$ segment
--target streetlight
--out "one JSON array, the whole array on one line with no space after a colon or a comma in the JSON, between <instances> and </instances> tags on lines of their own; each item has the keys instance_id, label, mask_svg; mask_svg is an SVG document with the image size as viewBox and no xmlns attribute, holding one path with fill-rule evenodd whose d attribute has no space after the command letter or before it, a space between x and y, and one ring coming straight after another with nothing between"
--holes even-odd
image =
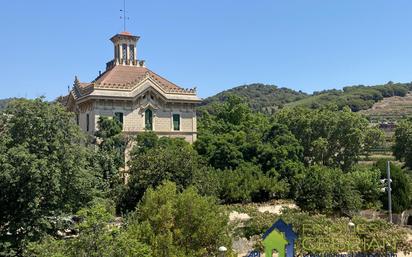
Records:
<instances>
[{"instance_id":1,"label":"streetlight","mask_svg":"<svg viewBox=\"0 0 412 257\"><path fill-rule=\"evenodd\" d=\"M226 252L227 252L227 248L225 246L221 246L218 248L219 254L219 256L224 257Z\"/></svg>"}]
</instances>

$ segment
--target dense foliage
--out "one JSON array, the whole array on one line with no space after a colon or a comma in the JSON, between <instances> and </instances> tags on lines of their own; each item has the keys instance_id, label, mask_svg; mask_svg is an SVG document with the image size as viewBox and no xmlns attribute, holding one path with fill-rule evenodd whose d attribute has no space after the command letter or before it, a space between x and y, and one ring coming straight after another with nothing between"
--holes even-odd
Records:
<instances>
[{"instance_id":1,"label":"dense foliage","mask_svg":"<svg viewBox=\"0 0 412 257\"><path fill-rule=\"evenodd\" d=\"M384 160L373 166L358 166L358 161L383 140L382 132L368 124L365 118L346 107L331 105L313 109L300 107L285 108L270 115L255 112L242 97L226 94L223 103L214 103L211 112L204 108L198 123L198 140L192 145L180 138L159 137L153 132L140 133L132 139L121 133L123 124L111 117L101 117L98 122L98 131L86 140L75 123L73 115L67 112L57 103L47 103L41 99L12 101L0 118L0 256L7 256L127 256L214 256L219 245L230 245L227 224L227 216L219 204L260 202L276 199L291 199L303 210L311 214L343 215L352 217L358 210L365 208L386 208L386 195L381 192L381 179L386 177ZM400 212L412 206L412 183L408 170L392 165L393 211ZM411 132L411 121L405 120L399 125L396 134L395 156L409 167ZM76 213L82 219L74 228L77 234L74 238L62 240L57 232L62 232L59 222ZM374 89L383 95L400 94L402 86L390 84ZM297 217L309 220L307 213L288 217L298 225ZM345 93L356 92L365 88L345 88ZM246 224L247 233L257 229ZM116 220L115 215L124 217L123 221Z\"/></svg>"},{"instance_id":2,"label":"dense foliage","mask_svg":"<svg viewBox=\"0 0 412 257\"><path fill-rule=\"evenodd\" d=\"M151 251L149 246L141 242L126 230L118 227L113 223L115 220L114 211L107 203L101 202L96 202L89 208L81 209L78 214L82 221L74 226L79 231L77 237L63 240L54 238L50 236L43 238L39 243L33 243L29 246L25 256L47 257L51 256L68 257L135 257L139 256L144 257L152 257ZM109 227L108 223L112 223Z\"/></svg>"},{"instance_id":3,"label":"dense foliage","mask_svg":"<svg viewBox=\"0 0 412 257\"><path fill-rule=\"evenodd\" d=\"M384 175L377 169L367 169L356 166L350 171L345 173L341 170L336 168L331 168L323 166L311 166L305 175L298 187L296 194L296 202L300 208L310 213L338 213L351 216L361 209L369 208L376 209L382 206L380 199L385 200L380 190L381 187L380 180ZM408 208L408 206L403 206L403 210Z\"/></svg>"},{"instance_id":4,"label":"dense foliage","mask_svg":"<svg viewBox=\"0 0 412 257\"><path fill-rule=\"evenodd\" d=\"M185 188L192 184L193 173L199 168L198 159L197 155L191 145L182 139L172 139L165 137L159 138L152 132L137 135L135 146L130 154L130 179L123 191L122 200L119 205L119 209L123 212L133 210L138 202L149 187L156 187L166 180L176 183L179 189Z\"/></svg>"},{"instance_id":5,"label":"dense foliage","mask_svg":"<svg viewBox=\"0 0 412 257\"><path fill-rule=\"evenodd\" d=\"M83 209L77 213L82 220L76 227L79 232L79 236L72 239L60 240L49 237L44 238L41 242L31 244L28 251L27 256L49 256L72 257L82 256L86 257L99 256L145 257L158 256L169 256L182 257L189 256L198 257L215 256L220 245L230 245L231 241L228 232L228 219L221 207L217 205L213 199L198 195L195 189L191 187L179 193L174 183L167 182L154 189L148 189L136 210L126 217L124 226L115 222L114 211L110 204L100 201L87 208Z\"/></svg>"},{"instance_id":6,"label":"dense foliage","mask_svg":"<svg viewBox=\"0 0 412 257\"><path fill-rule=\"evenodd\" d=\"M64 110L60 105L46 103L41 99L34 100L17 100L9 104L4 115L0 116L0 249L0 255L5 256L19 254L28 242L39 239L45 234L53 230L53 218L62 214L75 212L90 201L97 193L98 177L88 163L88 150L83 146L84 141L72 115Z\"/></svg>"},{"instance_id":7,"label":"dense foliage","mask_svg":"<svg viewBox=\"0 0 412 257\"><path fill-rule=\"evenodd\" d=\"M398 123L395 132L395 143L393 147L393 151L396 158L401 161L404 161L406 166L412 169L412 119L404 119Z\"/></svg>"},{"instance_id":8,"label":"dense foliage","mask_svg":"<svg viewBox=\"0 0 412 257\"><path fill-rule=\"evenodd\" d=\"M201 157L217 171L209 171L210 183L220 185L217 196L225 202L239 202L264 201L273 198L289 197L293 199L297 197L302 204L313 211L342 211L359 209L362 205L363 198L356 189L352 177L343 173L352 170L361 156L368 152L372 145L379 144L382 139L382 134L379 130L368 125L368 121L361 116L346 109L340 111L335 108L325 108L314 110L300 108L286 109L277 113L271 118L258 114L254 114L240 98L231 95L226 102L216 107L214 114L205 113L199 123L199 137L195 144L195 148ZM325 172L325 176L316 178L317 170ZM302 197L310 198L314 205L305 202ZM313 185L308 186L307 180L314 179ZM321 190L328 190L329 196L323 194ZM320 194L310 196L310 191ZM322 165L317 168L310 167L314 165ZM320 195L324 195L325 199L320 200ZM336 188L343 188L338 193ZM208 181L202 181L203 186ZM375 176L376 181L380 178Z\"/></svg>"},{"instance_id":9,"label":"dense foliage","mask_svg":"<svg viewBox=\"0 0 412 257\"><path fill-rule=\"evenodd\" d=\"M399 213L407 209L411 208L412 204L412 181L411 174L408 174L408 171L406 171L397 165L390 163L390 169L392 184L391 182L392 194L392 208L394 212ZM380 170L381 174L381 178L387 178L387 160L382 159L374 165ZM388 202L387 193L381 195L382 204L385 209L388 209Z\"/></svg>"},{"instance_id":10,"label":"dense foliage","mask_svg":"<svg viewBox=\"0 0 412 257\"><path fill-rule=\"evenodd\" d=\"M0 112L4 111L9 103L14 100L16 100L16 98L8 98L4 99L0 99Z\"/></svg>"},{"instance_id":11,"label":"dense foliage","mask_svg":"<svg viewBox=\"0 0 412 257\"><path fill-rule=\"evenodd\" d=\"M136 231L135 226L140 226L141 235L136 236L151 246L154 256L174 256L178 257L191 256L195 257L212 256L216 256L218 247L222 245L230 245L231 241L228 235L228 218L220 206L216 204L215 199L200 196L192 186L179 193L175 183L168 182L159 186L156 190L150 189L146 192L141 202L138 206L135 212L131 214L128 223L128 230L132 231Z\"/></svg>"},{"instance_id":12,"label":"dense foliage","mask_svg":"<svg viewBox=\"0 0 412 257\"><path fill-rule=\"evenodd\" d=\"M372 86L367 86L361 85L345 87L341 90L334 89L315 92L311 95L305 93L300 91L296 91L286 88L279 88L273 85L258 84L254 84L239 86L219 93L211 97L206 98L199 109L201 113L208 111L210 114L214 112L216 104L225 102L231 95L235 95L244 99L246 104L251 107L253 111L259 112L267 114L272 114L276 112L284 106L290 107L299 106L315 109L326 106L333 105L341 109L348 107L353 111L365 110L371 108L373 104L387 97L396 96L405 96L407 92L412 90L412 83L398 83L388 82L387 84Z\"/></svg>"},{"instance_id":13,"label":"dense foliage","mask_svg":"<svg viewBox=\"0 0 412 257\"><path fill-rule=\"evenodd\" d=\"M214 112L214 104L218 103L222 103L228 99L230 95L235 95L241 97L245 99L247 104L255 111L271 114L288 103L303 99L309 95L300 91L295 91L284 87L280 88L274 85L268 85L256 83L254 84L244 85L240 86L221 92L214 96L206 98L202 104L204 106L199 109L202 111Z\"/></svg>"},{"instance_id":14,"label":"dense foliage","mask_svg":"<svg viewBox=\"0 0 412 257\"><path fill-rule=\"evenodd\" d=\"M378 176L370 174L368 169L364 172L365 176L360 175L361 171L353 169L360 156L368 152L371 146L379 143L381 139L381 131L368 126L368 122L361 116L346 109L340 111L328 108L313 110L299 108L280 111L271 118L254 112L238 97L230 95L225 103L217 105L213 114L205 112L199 122L199 138L193 146L180 139L158 138L154 133L144 133L137 136L135 146L130 155L130 179L119 204L119 210L125 212L132 211L148 187L160 185L165 179L175 182L180 190L190 185L195 185L201 194L214 196L226 203L240 203L266 201L270 199L288 198L296 199L302 208L317 212L338 212L342 213L356 211L368 203L372 206L379 206L379 193ZM308 183L313 178L313 185ZM313 204L303 199L308 198ZM321 176L316 178L317 171Z\"/></svg>"},{"instance_id":15,"label":"dense foliage","mask_svg":"<svg viewBox=\"0 0 412 257\"><path fill-rule=\"evenodd\" d=\"M121 173L125 166L125 151L128 140L126 136L121 133L122 129L122 124L117 119L101 116L98 121L98 129L95 133L95 138L91 140L96 147L96 149L90 157L90 161L94 169L98 172L101 177L101 184L100 189L110 198L116 200L119 196L122 189L124 179Z\"/></svg>"},{"instance_id":16,"label":"dense foliage","mask_svg":"<svg viewBox=\"0 0 412 257\"><path fill-rule=\"evenodd\" d=\"M344 107L348 107L354 112L371 108L373 104L381 100L386 97L397 96L405 96L412 88L412 83L398 83L388 82L387 84L374 86L366 86L362 85L345 87L341 90L327 90L319 92L316 92L311 96L298 101L292 102L288 105L293 106L300 106L312 108L318 108L330 105L336 105L339 109L343 109Z\"/></svg>"},{"instance_id":17,"label":"dense foliage","mask_svg":"<svg viewBox=\"0 0 412 257\"><path fill-rule=\"evenodd\" d=\"M384 137L383 132L376 128L370 127L368 121L360 115L355 114L346 108L340 111L333 107L313 110L301 108L286 109L277 114L275 118L280 124L285 124L299 141L303 148L304 163L309 164L321 164L326 166L337 167L348 170L359 160L360 156L366 154L374 146L380 145Z\"/></svg>"}]
</instances>

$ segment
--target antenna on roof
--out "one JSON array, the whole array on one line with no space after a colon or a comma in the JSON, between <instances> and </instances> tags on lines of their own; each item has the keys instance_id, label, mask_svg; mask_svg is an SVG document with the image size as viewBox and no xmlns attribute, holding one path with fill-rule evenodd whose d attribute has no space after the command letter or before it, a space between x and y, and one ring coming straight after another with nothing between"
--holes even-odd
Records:
<instances>
[{"instance_id":1,"label":"antenna on roof","mask_svg":"<svg viewBox=\"0 0 412 257\"><path fill-rule=\"evenodd\" d=\"M123 3L124 4L123 9L120 9L121 12L123 12L123 16L120 17L120 19L124 19L123 20L124 31L126 31L126 20L129 20L129 18L130 17L126 16L126 0L124 0Z\"/></svg>"}]
</instances>

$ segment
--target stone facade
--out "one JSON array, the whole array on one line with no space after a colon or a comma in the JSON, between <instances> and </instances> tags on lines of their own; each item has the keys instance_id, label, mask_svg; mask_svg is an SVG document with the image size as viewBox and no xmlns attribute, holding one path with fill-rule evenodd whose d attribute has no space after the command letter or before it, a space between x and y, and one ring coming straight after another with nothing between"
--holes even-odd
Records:
<instances>
[{"instance_id":1,"label":"stone facade","mask_svg":"<svg viewBox=\"0 0 412 257\"><path fill-rule=\"evenodd\" d=\"M144 62L136 59L138 37L126 32L114 35L111 40L114 44L115 52L113 60L107 63L105 72L89 83L82 83L76 78L72 89L65 100L65 104L69 110L76 113L76 119L82 130L91 135L98 129L97 124L100 116L117 117L122 123L124 133L133 134L151 130L160 136L181 137L191 143L196 140L197 132L196 114L195 107L200 101L196 94L196 89L184 89L163 78L145 67Z\"/></svg>"}]
</instances>

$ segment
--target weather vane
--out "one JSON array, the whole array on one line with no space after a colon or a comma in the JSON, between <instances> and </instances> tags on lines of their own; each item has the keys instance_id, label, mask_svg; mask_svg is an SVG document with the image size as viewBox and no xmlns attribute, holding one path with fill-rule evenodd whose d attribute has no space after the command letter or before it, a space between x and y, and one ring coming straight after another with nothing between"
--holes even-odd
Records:
<instances>
[{"instance_id":1,"label":"weather vane","mask_svg":"<svg viewBox=\"0 0 412 257\"><path fill-rule=\"evenodd\" d=\"M124 3L123 9L119 10L122 12L123 12L123 16L120 17L120 19L123 19L124 25L123 23L124 29L125 32L126 30L126 20L129 20L129 18L130 17L126 16L126 0L122 1L124 2L123 5Z\"/></svg>"}]
</instances>

